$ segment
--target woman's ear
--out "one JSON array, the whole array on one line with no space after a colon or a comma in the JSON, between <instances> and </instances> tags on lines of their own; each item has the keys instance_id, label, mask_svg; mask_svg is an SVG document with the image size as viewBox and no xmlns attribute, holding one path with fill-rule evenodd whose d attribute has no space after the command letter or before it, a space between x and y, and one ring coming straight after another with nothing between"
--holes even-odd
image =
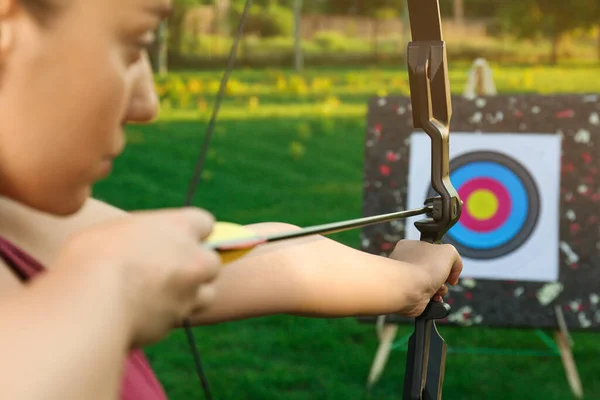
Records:
<instances>
[{"instance_id":1,"label":"woman's ear","mask_svg":"<svg viewBox=\"0 0 600 400\"><path fill-rule=\"evenodd\" d=\"M0 21L0 56L6 54L10 49L12 45L13 37L12 30L10 24L5 24Z\"/></svg>"},{"instance_id":2,"label":"woman's ear","mask_svg":"<svg viewBox=\"0 0 600 400\"><path fill-rule=\"evenodd\" d=\"M17 5L16 0L0 0L0 55L5 54L11 47L13 43L14 37L14 33L12 28L12 24L9 23L9 18L16 10Z\"/></svg>"}]
</instances>

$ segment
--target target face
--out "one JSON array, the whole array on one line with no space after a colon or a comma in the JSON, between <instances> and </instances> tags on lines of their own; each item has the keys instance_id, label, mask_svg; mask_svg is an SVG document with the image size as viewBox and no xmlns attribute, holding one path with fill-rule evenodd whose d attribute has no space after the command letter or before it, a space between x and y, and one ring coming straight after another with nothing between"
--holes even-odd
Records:
<instances>
[{"instance_id":1,"label":"target face","mask_svg":"<svg viewBox=\"0 0 600 400\"><path fill-rule=\"evenodd\" d=\"M447 233L444 242L454 245L463 256L475 259L490 259L504 256L514 251L525 243L532 234L537 224L541 209L539 189L531 175L523 165L508 156L495 152L472 152L460 156L452 160L450 167L450 178L463 202L463 209L460 221ZM428 197L435 196L436 192L429 190Z\"/></svg>"},{"instance_id":2,"label":"target face","mask_svg":"<svg viewBox=\"0 0 600 400\"><path fill-rule=\"evenodd\" d=\"M561 139L559 135L547 134L504 133L479 135L472 133L453 132L450 149L450 179L463 201L462 217L444 237L444 242L454 245L462 256L464 267L461 277L477 279L515 281L552 282L558 280L559 266L559 245ZM431 190L431 139L423 133L416 132L411 135L406 208L411 209L422 207L424 198L438 195ZM420 233L413 224L423 217L414 217L407 220L404 238L419 241Z\"/></svg>"}]
</instances>

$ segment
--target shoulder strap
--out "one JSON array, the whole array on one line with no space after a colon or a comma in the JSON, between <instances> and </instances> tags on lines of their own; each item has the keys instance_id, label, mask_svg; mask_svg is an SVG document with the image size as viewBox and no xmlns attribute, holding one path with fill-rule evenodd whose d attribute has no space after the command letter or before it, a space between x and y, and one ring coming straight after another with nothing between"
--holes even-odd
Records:
<instances>
[{"instance_id":1,"label":"shoulder strap","mask_svg":"<svg viewBox=\"0 0 600 400\"><path fill-rule=\"evenodd\" d=\"M23 251L14 244L2 237L0 237L0 257L19 279L24 282L28 281L36 275L44 272L45 268L36 260L34 258Z\"/></svg>"}]
</instances>

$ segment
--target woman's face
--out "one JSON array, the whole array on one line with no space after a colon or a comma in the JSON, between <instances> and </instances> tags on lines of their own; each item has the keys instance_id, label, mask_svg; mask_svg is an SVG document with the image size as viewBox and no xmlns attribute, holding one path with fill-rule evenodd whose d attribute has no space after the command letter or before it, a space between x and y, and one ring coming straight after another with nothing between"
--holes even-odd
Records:
<instances>
[{"instance_id":1,"label":"woman's face","mask_svg":"<svg viewBox=\"0 0 600 400\"><path fill-rule=\"evenodd\" d=\"M0 0L0 193L35 208L55 214L66 215L76 212L90 195L92 184L108 175L113 159L123 151L125 144L123 127L126 122L145 122L153 119L157 111L157 101L145 48L153 39L152 34L168 10L171 0L49 0L59 3L59 10L43 25L16 0Z\"/></svg>"}]
</instances>

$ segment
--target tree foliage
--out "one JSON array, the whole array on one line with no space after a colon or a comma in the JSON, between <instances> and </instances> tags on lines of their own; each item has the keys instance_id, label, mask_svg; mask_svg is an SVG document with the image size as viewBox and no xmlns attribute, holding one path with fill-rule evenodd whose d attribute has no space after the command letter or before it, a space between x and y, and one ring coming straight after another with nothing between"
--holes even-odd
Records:
<instances>
[{"instance_id":1,"label":"tree foliage","mask_svg":"<svg viewBox=\"0 0 600 400\"><path fill-rule=\"evenodd\" d=\"M558 45L565 34L575 29L582 28L600 27L600 0L462 0L464 7L464 17L472 19L484 19L495 22L490 28L490 32L495 31L499 33L512 35L522 38L540 38L549 39L553 44L551 59L555 62L558 57ZM406 0L303 0L302 12L306 14L366 16L381 19L398 18L405 12ZM291 36L293 32L293 12L294 0L253 0L253 7L246 25L246 34L254 34L262 37L279 36ZM169 20L169 44L173 50L177 51L181 45L182 35L181 30L185 13L192 7L200 5L214 5L222 0L174 0L174 8ZM230 21L237 21L247 0L229 0L231 6ZM441 14L447 18L452 16L454 0L440 0Z\"/></svg>"},{"instance_id":2,"label":"tree foliage","mask_svg":"<svg viewBox=\"0 0 600 400\"><path fill-rule=\"evenodd\" d=\"M506 31L520 38L534 39L539 38L549 39L552 43L552 52L550 58L551 63L556 63L558 59L558 47L562 37L566 34L578 28L591 26L594 22L600 23L598 16L600 7L597 0L518 0L504 3L500 10L499 16Z\"/></svg>"}]
</instances>

